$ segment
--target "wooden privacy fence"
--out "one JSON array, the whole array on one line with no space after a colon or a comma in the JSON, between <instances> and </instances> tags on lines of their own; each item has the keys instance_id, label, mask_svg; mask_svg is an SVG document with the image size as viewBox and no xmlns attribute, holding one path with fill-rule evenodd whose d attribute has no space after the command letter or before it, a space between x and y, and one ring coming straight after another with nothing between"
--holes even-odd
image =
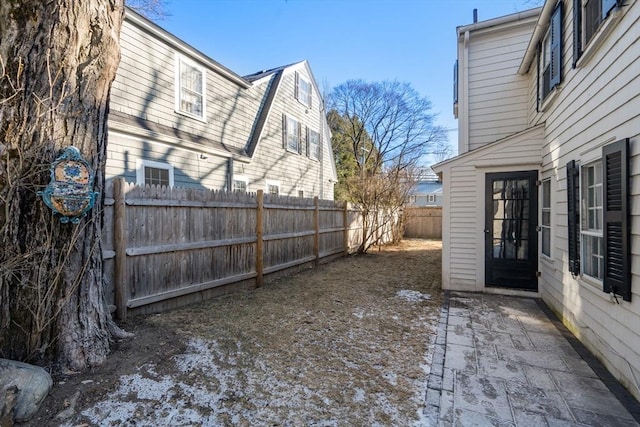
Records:
<instances>
[{"instance_id":1,"label":"wooden privacy fence","mask_svg":"<svg viewBox=\"0 0 640 427\"><path fill-rule=\"evenodd\" d=\"M437 239L442 239L442 207L406 207L403 211L405 228L404 233L404 237Z\"/></svg>"},{"instance_id":2,"label":"wooden privacy fence","mask_svg":"<svg viewBox=\"0 0 640 427\"><path fill-rule=\"evenodd\" d=\"M106 183L105 192L103 251L105 280L107 284L107 298L113 301L118 318L125 320L128 312L148 313L174 307L206 298L209 291L229 284L262 285L265 275L347 253L359 245L362 237L362 219L358 210L342 202L287 197L258 193L229 192L152 186L137 186L118 179Z\"/></svg>"}]
</instances>

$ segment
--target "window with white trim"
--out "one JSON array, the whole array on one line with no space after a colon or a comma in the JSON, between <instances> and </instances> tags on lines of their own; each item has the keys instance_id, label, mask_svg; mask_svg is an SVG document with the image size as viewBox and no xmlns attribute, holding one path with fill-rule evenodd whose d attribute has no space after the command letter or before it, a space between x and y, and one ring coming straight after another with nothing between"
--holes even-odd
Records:
<instances>
[{"instance_id":1,"label":"window with white trim","mask_svg":"<svg viewBox=\"0 0 640 427\"><path fill-rule=\"evenodd\" d=\"M436 195L434 194L428 194L427 199L428 199L428 203L435 203L436 201Z\"/></svg>"},{"instance_id":2,"label":"window with white trim","mask_svg":"<svg viewBox=\"0 0 640 427\"><path fill-rule=\"evenodd\" d=\"M176 105L175 107L177 112L205 121L206 99L206 73L204 68L183 57L178 56L176 60Z\"/></svg>"},{"instance_id":3,"label":"window with white trim","mask_svg":"<svg viewBox=\"0 0 640 427\"><path fill-rule=\"evenodd\" d=\"M541 251L544 256L551 257L551 180L547 179L542 182L541 200L542 198L541 209L541 220L540 224L541 230Z\"/></svg>"},{"instance_id":4,"label":"window with white trim","mask_svg":"<svg viewBox=\"0 0 640 427\"><path fill-rule=\"evenodd\" d=\"M285 116L284 125L284 144L286 149L291 152L300 153L301 149L301 127L299 122L293 118L289 116Z\"/></svg>"},{"instance_id":5,"label":"window with white trim","mask_svg":"<svg viewBox=\"0 0 640 427\"><path fill-rule=\"evenodd\" d=\"M142 159L138 159L136 162L136 185L156 185L174 187L174 170L173 166L167 163Z\"/></svg>"},{"instance_id":6,"label":"window with white trim","mask_svg":"<svg viewBox=\"0 0 640 427\"><path fill-rule=\"evenodd\" d=\"M298 196L299 198L303 198L305 197L304 192L304 190L303 189L299 189L297 190Z\"/></svg>"},{"instance_id":7,"label":"window with white trim","mask_svg":"<svg viewBox=\"0 0 640 427\"><path fill-rule=\"evenodd\" d=\"M603 276L603 195L602 164L601 160L582 166L581 177L581 234L580 239L581 243L582 261L581 261L583 273L597 279L602 280Z\"/></svg>"},{"instance_id":8,"label":"window with white trim","mask_svg":"<svg viewBox=\"0 0 640 427\"><path fill-rule=\"evenodd\" d=\"M617 4L616 0L585 0L583 3L583 21L584 35L583 42L585 47L589 43L601 25L607 18L616 5Z\"/></svg>"},{"instance_id":9,"label":"window with white trim","mask_svg":"<svg viewBox=\"0 0 640 427\"><path fill-rule=\"evenodd\" d=\"M297 100L306 106L310 108L312 104L312 87L310 81L304 78L300 73L296 72L296 83L295 96Z\"/></svg>"},{"instance_id":10,"label":"window with white trim","mask_svg":"<svg viewBox=\"0 0 640 427\"><path fill-rule=\"evenodd\" d=\"M573 19L574 23L573 30L574 34L573 39L573 66L575 67L578 61L589 45L596 42L600 37L597 34L602 32L601 30L610 19L615 10L623 6L624 2L621 0L573 0Z\"/></svg>"},{"instance_id":11,"label":"window with white trim","mask_svg":"<svg viewBox=\"0 0 640 427\"><path fill-rule=\"evenodd\" d=\"M235 175L233 179L232 191L237 192L248 192L248 178L243 176L239 176Z\"/></svg>"},{"instance_id":12,"label":"window with white trim","mask_svg":"<svg viewBox=\"0 0 640 427\"><path fill-rule=\"evenodd\" d=\"M279 181L275 181L267 180L266 183L266 193L268 194L275 195L279 195L280 193L280 183Z\"/></svg>"},{"instance_id":13,"label":"window with white trim","mask_svg":"<svg viewBox=\"0 0 640 427\"><path fill-rule=\"evenodd\" d=\"M319 133L309 129L308 132L308 149L307 153L309 158L316 160L319 158Z\"/></svg>"}]
</instances>

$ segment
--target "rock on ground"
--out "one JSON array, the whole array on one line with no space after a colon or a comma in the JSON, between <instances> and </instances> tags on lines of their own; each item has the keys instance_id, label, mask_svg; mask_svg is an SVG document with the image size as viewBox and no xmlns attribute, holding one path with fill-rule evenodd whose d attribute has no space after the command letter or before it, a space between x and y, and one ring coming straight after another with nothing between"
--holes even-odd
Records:
<instances>
[{"instance_id":1,"label":"rock on ground","mask_svg":"<svg viewBox=\"0 0 640 427\"><path fill-rule=\"evenodd\" d=\"M29 420L37 411L53 386L53 382L51 376L42 368L24 363L5 359L0 359L0 413L4 416L8 416L13 408L13 415L14 421L21 422Z\"/></svg>"}]
</instances>

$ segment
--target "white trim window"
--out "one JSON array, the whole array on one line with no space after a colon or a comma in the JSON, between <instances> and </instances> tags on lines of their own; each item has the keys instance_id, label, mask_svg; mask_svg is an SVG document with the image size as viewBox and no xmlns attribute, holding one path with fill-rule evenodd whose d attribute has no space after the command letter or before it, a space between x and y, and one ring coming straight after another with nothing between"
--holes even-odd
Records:
<instances>
[{"instance_id":1,"label":"white trim window","mask_svg":"<svg viewBox=\"0 0 640 427\"><path fill-rule=\"evenodd\" d=\"M299 198L303 198L305 197L305 193L303 189L298 188L297 190L297 194Z\"/></svg>"},{"instance_id":2,"label":"white trim window","mask_svg":"<svg viewBox=\"0 0 640 427\"><path fill-rule=\"evenodd\" d=\"M541 191L541 221L540 225L541 231L541 253L547 257L551 257L551 183L551 179L546 179L542 182Z\"/></svg>"},{"instance_id":3,"label":"white trim window","mask_svg":"<svg viewBox=\"0 0 640 427\"><path fill-rule=\"evenodd\" d=\"M232 190L234 192L248 192L249 190L248 178L244 176L237 175L233 177L233 181Z\"/></svg>"},{"instance_id":4,"label":"white trim window","mask_svg":"<svg viewBox=\"0 0 640 427\"><path fill-rule=\"evenodd\" d=\"M583 0L583 21L584 35L583 42L585 47L589 43L598 30L601 24L606 20L610 13L615 7L617 4L616 0Z\"/></svg>"},{"instance_id":5,"label":"white trim window","mask_svg":"<svg viewBox=\"0 0 640 427\"><path fill-rule=\"evenodd\" d=\"M298 101L307 107L311 109L312 103L312 86L309 80L305 79L299 72L296 72L295 77L296 81L295 92L295 96Z\"/></svg>"},{"instance_id":6,"label":"white trim window","mask_svg":"<svg viewBox=\"0 0 640 427\"><path fill-rule=\"evenodd\" d=\"M436 195L434 194L428 194L427 197L427 202L430 203L435 203L436 201Z\"/></svg>"},{"instance_id":7,"label":"white trim window","mask_svg":"<svg viewBox=\"0 0 640 427\"><path fill-rule=\"evenodd\" d=\"M279 195L280 193L280 181L268 180L266 181L266 185L265 192L268 194L275 195Z\"/></svg>"},{"instance_id":8,"label":"white trim window","mask_svg":"<svg viewBox=\"0 0 640 427\"><path fill-rule=\"evenodd\" d=\"M138 159L136 162L136 185L156 185L174 187L174 170L173 166L167 163L143 159Z\"/></svg>"},{"instance_id":9,"label":"white trim window","mask_svg":"<svg viewBox=\"0 0 640 427\"><path fill-rule=\"evenodd\" d=\"M588 58L592 52L606 36L611 30L618 17L617 11L625 4L622 0L573 0L573 67L578 66L579 59L583 57Z\"/></svg>"},{"instance_id":10,"label":"white trim window","mask_svg":"<svg viewBox=\"0 0 640 427\"><path fill-rule=\"evenodd\" d=\"M176 112L204 121L206 116L206 70L202 67L191 61L178 55L176 58L175 83L176 90L175 99L175 106Z\"/></svg>"},{"instance_id":11,"label":"white trim window","mask_svg":"<svg viewBox=\"0 0 640 427\"><path fill-rule=\"evenodd\" d=\"M309 129L308 132L308 150L307 152L310 159L318 160L319 156L319 133Z\"/></svg>"},{"instance_id":12,"label":"white trim window","mask_svg":"<svg viewBox=\"0 0 640 427\"><path fill-rule=\"evenodd\" d=\"M301 127L299 122L295 119L289 116L285 115L284 122L284 145L286 150L299 154L301 150Z\"/></svg>"},{"instance_id":13,"label":"white trim window","mask_svg":"<svg viewBox=\"0 0 640 427\"><path fill-rule=\"evenodd\" d=\"M581 237L580 235L581 247L582 269L583 273L598 280L602 280L604 267L603 236L603 185L602 164L601 160L588 164L582 167L581 176Z\"/></svg>"}]
</instances>

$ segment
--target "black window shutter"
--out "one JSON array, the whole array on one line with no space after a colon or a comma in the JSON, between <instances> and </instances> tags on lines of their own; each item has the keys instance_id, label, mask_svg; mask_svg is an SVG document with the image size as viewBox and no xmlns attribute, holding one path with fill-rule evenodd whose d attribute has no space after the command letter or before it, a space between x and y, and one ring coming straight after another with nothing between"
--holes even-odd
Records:
<instances>
[{"instance_id":1,"label":"black window shutter","mask_svg":"<svg viewBox=\"0 0 640 427\"><path fill-rule=\"evenodd\" d=\"M574 0L573 3L573 68L576 68L576 64L582 53L582 0Z\"/></svg>"},{"instance_id":2,"label":"black window shutter","mask_svg":"<svg viewBox=\"0 0 640 427\"><path fill-rule=\"evenodd\" d=\"M603 291L608 293L612 292L623 297L626 302L631 300L630 234L628 193L628 150L629 140L625 139L603 147L603 185L604 195L603 202L604 222L603 226L604 270Z\"/></svg>"},{"instance_id":3,"label":"black window shutter","mask_svg":"<svg viewBox=\"0 0 640 427\"><path fill-rule=\"evenodd\" d=\"M288 147L288 134L287 121L287 117L284 113L283 115L283 146L286 150Z\"/></svg>"},{"instance_id":4,"label":"black window shutter","mask_svg":"<svg viewBox=\"0 0 640 427\"><path fill-rule=\"evenodd\" d=\"M454 104L458 103L458 60L456 60L454 64L453 75L453 100Z\"/></svg>"},{"instance_id":5,"label":"black window shutter","mask_svg":"<svg viewBox=\"0 0 640 427\"><path fill-rule=\"evenodd\" d=\"M575 276L580 274L579 228L579 169L574 160L572 160L566 164L567 176L567 195L568 217L568 247L569 271Z\"/></svg>"},{"instance_id":6,"label":"black window shutter","mask_svg":"<svg viewBox=\"0 0 640 427\"><path fill-rule=\"evenodd\" d=\"M559 2L551 18L551 29L550 33L551 39L550 47L551 51L550 66L550 82L549 89L550 89L561 83L562 61L562 2Z\"/></svg>"}]
</instances>

